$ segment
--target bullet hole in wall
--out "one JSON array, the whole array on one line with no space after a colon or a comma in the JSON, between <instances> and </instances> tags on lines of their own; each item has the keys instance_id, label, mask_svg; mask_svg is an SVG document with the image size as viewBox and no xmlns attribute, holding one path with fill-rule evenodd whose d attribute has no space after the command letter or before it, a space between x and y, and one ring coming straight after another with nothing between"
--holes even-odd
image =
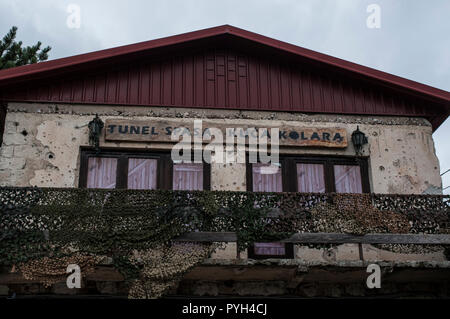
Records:
<instances>
[{"instance_id":1,"label":"bullet hole in wall","mask_svg":"<svg viewBox=\"0 0 450 319\"><path fill-rule=\"evenodd\" d=\"M28 133L25 129L20 133L24 136L27 136L28 134Z\"/></svg>"},{"instance_id":2,"label":"bullet hole in wall","mask_svg":"<svg viewBox=\"0 0 450 319\"><path fill-rule=\"evenodd\" d=\"M54 158L54 154L50 152L50 153L47 154L48 159L53 159Z\"/></svg>"},{"instance_id":3,"label":"bullet hole in wall","mask_svg":"<svg viewBox=\"0 0 450 319\"><path fill-rule=\"evenodd\" d=\"M325 250L322 255L325 260L330 261L335 261L336 259L336 250L332 248Z\"/></svg>"}]
</instances>

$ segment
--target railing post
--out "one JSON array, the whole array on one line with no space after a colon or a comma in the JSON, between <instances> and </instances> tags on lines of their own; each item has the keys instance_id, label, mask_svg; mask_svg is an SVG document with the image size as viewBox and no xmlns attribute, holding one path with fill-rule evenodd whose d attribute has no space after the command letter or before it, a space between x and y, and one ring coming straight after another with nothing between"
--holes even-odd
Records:
<instances>
[{"instance_id":1,"label":"railing post","mask_svg":"<svg viewBox=\"0 0 450 319\"><path fill-rule=\"evenodd\" d=\"M358 243L359 253L359 257L362 262L364 259L363 252L363 248L362 244L363 245L362 243Z\"/></svg>"}]
</instances>

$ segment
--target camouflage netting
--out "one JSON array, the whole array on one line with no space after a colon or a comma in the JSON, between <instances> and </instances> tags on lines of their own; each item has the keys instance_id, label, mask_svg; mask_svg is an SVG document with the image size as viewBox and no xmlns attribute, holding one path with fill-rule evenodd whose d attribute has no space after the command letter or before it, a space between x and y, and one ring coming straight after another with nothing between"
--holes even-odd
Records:
<instances>
[{"instance_id":1,"label":"camouflage netting","mask_svg":"<svg viewBox=\"0 0 450 319\"><path fill-rule=\"evenodd\" d=\"M238 248L242 250L255 242L280 240L298 232L321 232L357 234L378 233L449 233L450 197L434 195L322 194L226 192L194 191L67 189L37 188L0 188L0 265L13 266L27 278L38 280L47 285L60 281L66 274L66 268L69 263L79 264L84 274L92 270L98 259L105 256L112 257L115 266L124 276L129 284L129 298L159 298L176 285L184 273L209 256L216 247L212 244L180 243L173 239L184 233L197 231L236 232L238 239ZM409 249L409 246L389 245L381 247L395 251Z\"/></svg>"},{"instance_id":2,"label":"camouflage netting","mask_svg":"<svg viewBox=\"0 0 450 319\"><path fill-rule=\"evenodd\" d=\"M65 281L68 275L66 272L67 266L71 264L75 264L79 266L82 274L87 275L93 272L97 263L101 260L96 256L88 256L75 253L73 255L65 257L57 258L44 257L37 259L32 259L26 262L20 263L15 270L23 275L26 280L36 280L44 284L46 288L56 283Z\"/></svg>"},{"instance_id":3,"label":"camouflage netting","mask_svg":"<svg viewBox=\"0 0 450 319\"><path fill-rule=\"evenodd\" d=\"M212 253L216 247L215 245L207 244L181 243L175 243L169 247L165 246L161 246L142 251L134 251L130 259L132 265L139 269L140 276L133 281L129 293L129 297L141 299L144 298L157 298L163 295L177 284L182 279L182 275L194 265L200 263Z\"/></svg>"}]
</instances>

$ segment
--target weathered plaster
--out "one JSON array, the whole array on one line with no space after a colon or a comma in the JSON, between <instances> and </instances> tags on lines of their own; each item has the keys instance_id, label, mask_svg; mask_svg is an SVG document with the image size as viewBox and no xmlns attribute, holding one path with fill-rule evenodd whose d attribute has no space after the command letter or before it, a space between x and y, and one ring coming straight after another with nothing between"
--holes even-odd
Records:
<instances>
[{"instance_id":1,"label":"weathered plaster","mask_svg":"<svg viewBox=\"0 0 450 319\"><path fill-rule=\"evenodd\" d=\"M297 259L313 262L314 261L332 262L339 261L356 261L360 260L360 257L358 244L340 244L327 249L310 248L307 246L296 245L294 253ZM416 253L402 253L392 252L387 250L379 249L371 245L364 244L362 248L362 257L364 261L442 261L446 260L443 248L436 248L436 251L432 252Z\"/></svg>"},{"instance_id":2,"label":"weathered plaster","mask_svg":"<svg viewBox=\"0 0 450 319\"><path fill-rule=\"evenodd\" d=\"M0 186L78 187L79 174L80 146L88 146L88 123L96 112L104 120L111 118L119 119L124 118L154 121L160 119L170 119L179 121L181 125L189 120L204 118L221 123L268 125L292 126L301 125L311 127L345 127L349 138L358 125L361 131L365 132L369 139L369 143L364 149L364 155L369 156L369 173L372 192L381 193L419 194L425 192L438 192L441 188L441 179L439 175L439 163L435 153L431 126L425 119L419 118L368 117L360 116L307 115L302 113L236 111L163 108L69 105L9 103L2 146L0 150ZM246 191L246 164L211 164L211 186L213 190L225 190ZM307 260L359 260L358 245L342 245L330 250L296 247L296 258ZM395 259L404 260L411 258L418 260L440 260L444 258L441 252L421 256L410 254L406 257L365 246L367 258L387 260ZM281 148L280 153L340 156L354 156L355 152L350 142L346 149L292 148ZM141 149L171 149L171 143L119 143L105 142L103 137L100 143L102 147L121 147ZM236 258L236 248L234 244L228 244L225 250L218 250L213 258ZM240 257L245 259L245 251Z\"/></svg>"},{"instance_id":3,"label":"weathered plaster","mask_svg":"<svg viewBox=\"0 0 450 319\"><path fill-rule=\"evenodd\" d=\"M242 163L234 163L222 164L216 163L218 164L211 164L211 190L237 191L246 191L246 182L245 178L246 174L246 165Z\"/></svg>"},{"instance_id":4,"label":"weathered plaster","mask_svg":"<svg viewBox=\"0 0 450 319\"><path fill-rule=\"evenodd\" d=\"M177 120L182 124L187 120L202 117L221 123L253 123L257 125L302 125L312 127L346 127L349 138L358 125L369 138L369 145L364 148L364 155L369 156L371 191L378 193L412 193L435 192L441 188L441 179L439 175L439 163L435 153L431 127L425 119L417 118L370 117L356 116L308 115L299 113L208 110L189 109L104 106L69 105L10 103L8 109L4 139L0 152L0 185L71 187L78 187L79 147L88 145L88 131L87 124L95 113L99 113L102 119L113 118L126 118L153 121L163 118ZM211 189L218 190L246 190L245 164L212 164ZM346 149L293 148L280 148L282 153L350 156L354 155L354 147L350 144ZM105 147L113 147L170 149L171 145L167 143L106 143L103 139L100 144Z\"/></svg>"},{"instance_id":5,"label":"weathered plaster","mask_svg":"<svg viewBox=\"0 0 450 319\"><path fill-rule=\"evenodd\" d=\"M166 107L156 107L104 105L88 105L41 103L20 103L12 102L8 104L8 112L18 112L46 114L99 115L99 116L112 115L118 115L127 117L134 116L162 117L175 118L227 119L280 120L298 121L307 122L322 122L331 121L337 123L372 124L431 126L427 120L422 118L365 116L318 114L306 114L298 112L279 112L257 111L249 111L214 109L209 109Z\"/></svg>"}]
</instances>

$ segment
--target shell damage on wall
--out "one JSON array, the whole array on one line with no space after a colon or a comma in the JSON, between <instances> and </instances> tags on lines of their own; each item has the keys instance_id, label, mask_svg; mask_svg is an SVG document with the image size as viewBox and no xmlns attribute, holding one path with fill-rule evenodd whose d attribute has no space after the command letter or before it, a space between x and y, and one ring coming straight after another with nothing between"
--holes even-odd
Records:
<instances>
[{"instance_id":1,"label":"shell damage on wall","mask_svg":"<svg viewBox=\"0 0 450 319\"><path fill-rule=\"evenodd\" d=\"M431 189L440 189L439 164L435 153L430 124L426 120L419 118L407 118L348 116L290 114L279 112L245 112L226 110L195 110L187 109L185 113L179 113L183 109L147 108L132 109L125 113L126 107L105 106L92 110L90 106L60 104L56 105L36 104L10 103L3 145L0 149L0 172L2 185L28 186L73 187L78 186L79 152L80 147L89 145L87 125L97 111L104 122L109 119L133 121L162 122L177 122L181 125L199 118L207 118L222 125L241 126L253 125L258 126L334 127L338 126L346 129L348 135L359 126L369 137L369 145L364 148L364 156L369 156L371 183L371 191L378 193L422 193ZM220 164L214 164L212 168L212 189L245 190L245 165L239 164L224 167ZM343 150L311 148L281 148L282 152L289 154L302 154L340 156L355 156L352 144ZM170 150L171 143L126 142L106 141L101 137L101 147L120 147L142 149L161 149Z\"/></svg>"}]
</instances>

